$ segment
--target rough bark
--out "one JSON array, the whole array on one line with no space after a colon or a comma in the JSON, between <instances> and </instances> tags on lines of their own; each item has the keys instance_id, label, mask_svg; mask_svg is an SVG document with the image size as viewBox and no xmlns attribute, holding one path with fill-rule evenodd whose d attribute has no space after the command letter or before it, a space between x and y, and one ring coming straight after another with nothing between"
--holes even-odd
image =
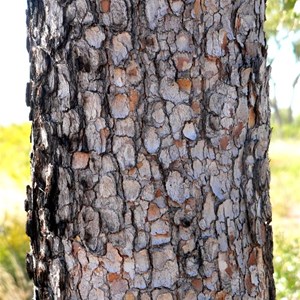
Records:
<instances>
[{"instance_id":1,"label":"rough bark","mask_svg":"<svg viewBox=\"0 0 300 300\"><path fill-rule=\"evenodd\" d=\"M269 197L269 165L267 153L270 135L268 93L269 70L266 66L266 43L263 30L265 0L232 1L228 0L146 0L28 0L28 46L31 64L31 79L27 89L27 102L31 109L32 131L32 188L28 187L26 206L28 214L27 232L31 239L31 253L27 256L28 272L34 280L36 299L158 299L275 299L273 279L271 212Z\"/></svg>"}]
</instances>

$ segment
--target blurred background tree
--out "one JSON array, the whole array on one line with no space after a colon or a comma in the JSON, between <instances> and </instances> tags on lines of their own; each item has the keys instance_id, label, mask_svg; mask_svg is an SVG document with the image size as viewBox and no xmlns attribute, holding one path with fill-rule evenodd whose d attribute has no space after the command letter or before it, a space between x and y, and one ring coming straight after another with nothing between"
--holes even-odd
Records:
<instances>
[{"instance_id":1,"label":"blurred background tree","mask_svg":"<svg viewBox=\"0 0 300 300\"><path fill-rule=\"evenodd\" d=\"M283 42L288 39L291 43L296 60L300 60L300 0L267 0L267 9L266 13L267 19L265 23L265 29L267 38L269 43L272 41L276 44L278 52L279 50L280 52ZM293 112L293 106L296 95L295 90L299 81L300 73L300 69L299 72L290 78L293 90L293 96L287 101L289 102L287 110L280 110L276 93L274 93L270 101L274 116L274 122L281 126L284 123L291 123L294 121ZM277 83L271 74L270 86L276 91L276 85ZM269 63L272 64L275 58L269 50ZM287 114L285 120L283 114ZM288 74L289 77L291 74Z\"/></svg>"},{"instance_id":2,"label":"blurred background tree","mask_svg":"<svg viewBox=\"0 0 300 300\"><path fill-rule=\"evenodd\" d=\"M300 28L300 4L298 0L267 0L267 9L266 13L267 19L265 23L265 29L267 38L273 37L278 38L278 34L281 30L285 30L289 32L297 33ZM294 45L300 44L299 42Z\"/></svg>"},{"instance_id":3,"label":"blurred background tree","mask_svg":"<svg viewBox=\"0 0 300 300\"><path fill-rule=\"evenodd\" d=\"M270 148L271 170L272 177L270 190L273 209L274 249L274 258L275 278L277 294L277 299L290 300L300 299L300 251L299 247L300 205L300 192L299 188L300 170L300 116L294 110L295 101L300 101L298 89L300 82L300 67L295 73L291 72L287 74L282 74L282 81L286 77L290 82L292 89L292 94L284 100L286 104L284 108L280 105L277 93L279 84L274 75L271 75L270 85L271 91L270 96L270 101L272 112L272 124L273 128ZM267 20L265 24L265 29L269 45L276 44L276 51L269 51L269 63L272 65L277 55L288 42L292 48L296 64L300 61L300 0L267 0Z\"/></svg>"}]
</instances>

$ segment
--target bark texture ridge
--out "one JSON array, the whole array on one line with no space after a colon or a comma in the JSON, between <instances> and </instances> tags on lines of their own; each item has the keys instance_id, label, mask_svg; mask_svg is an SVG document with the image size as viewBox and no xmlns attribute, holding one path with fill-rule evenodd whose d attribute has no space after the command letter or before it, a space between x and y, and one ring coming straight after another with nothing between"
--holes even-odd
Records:
<instances>
[{"instance_id":1,"label":"bark texture ridge","mask_svg":"<svg viewBox=\"0 0 300 300\"><path fill-rule=\"evenodd\" d=\"M27 20L28 32L28 48L31 63L30 78L27 88L27 104L31 107L32 135L32 186L27 188L26 210L28 214L27 232L31 239L31 251L27 257L28 274L34 279L35 299L111 299L142 300L275 299L275 290L273 282L271 208L269 197L269 169L268 150L270 135L270 113L268 101L268 87L269 69L266 65L266 44L263 28L265 16L265 0L234 1L228 0L28 0Z\"/></svg>"}]
</instances>

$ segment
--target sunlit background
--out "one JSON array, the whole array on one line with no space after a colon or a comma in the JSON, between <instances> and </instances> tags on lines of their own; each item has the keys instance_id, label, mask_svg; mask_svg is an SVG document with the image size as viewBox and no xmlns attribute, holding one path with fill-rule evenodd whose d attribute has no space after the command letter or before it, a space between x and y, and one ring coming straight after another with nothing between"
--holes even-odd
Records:
<instances>
[{"instance_id":1,"label":"sunlit background","mask_svg":"<svg viewBox=\"0 0 300 300\"><path fill-rule=\"evenodd\" d=\"M300 251L299 247L300 231L300 191L299 187L300 169L300 0L268 0L267 22L265 27L268 39L269 55L269 62L272 67L272 74L270 82L270 101L272 109L272 121L273 133L270 148L270 156L272 176L271 187L271 199L273 207L273 221L275 248L274 257L276 286L278 299L300 299ZM25 104L25 89L29 76L29 69L28 56L26 50L26 0L21 1L2 1L0 13L0 35L1 39L0 54L0 95L1 99L0 120L0 299L30 299L32 289L25 272L24 263L25 254L29 247L24 231L25 214L23 210L23 204L25 197L25 187L30 182L29 165L29 158L30 146L29 139L30 125L28 121L28 109Z\"/></svg>"}]
</instances>

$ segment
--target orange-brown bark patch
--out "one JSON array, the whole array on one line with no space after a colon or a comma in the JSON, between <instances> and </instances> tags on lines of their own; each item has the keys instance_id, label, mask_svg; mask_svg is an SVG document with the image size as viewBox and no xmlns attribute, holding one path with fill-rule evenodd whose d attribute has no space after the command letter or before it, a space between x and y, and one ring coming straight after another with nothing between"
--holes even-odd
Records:
<instances>
[{"instance_id":1,"label":"orange-brown bark patch","mask_svg":"<svg viewBox=\"0 0 300 300\"><path fill-rule=\"evenodd\" d=\"M208 61L217 63L218 61L219 63L219 58L215 56L210 55L206 55L207 62Z\"/></svg>"},{"instance_id":2,"label":"orange-brown bark patch","mask_svg":"<svg viewBox=\"0 0 300 300\"><path fill-rule=\"evenodd\" d=\"M137 298L134 296L135 295L130 292L129 292L127 293L126 294L124 298L124 300L134 300Z\"/></svg>"},{"instance_id":3,"label":"orange-brown bark patch","mask_svg":"<svg viewBox=\"0 0 300 300\"><path fill-rule=\"evenodd\" d=\"M226 136L225 136L221 138L220 141L220 146L222 150L226 150L227 146L228 146L229 138Z\"/></svg>"},{"instance_id":4,"label":"orange-brown bark patch","mask_svg":"<svg viewBox=\"0 0 300 300\"><path fill-rule=\"evenodd\" d=\"M196 202L195 198L190 198L186 201L186 205L188 205L192 208L190 209L195 209L196 207Z\"/></svg>"},{"instance_id":5,"label":"orange-brown bark patch","mask_svg":"<svg viewBox=\"0 0 300 300\"><path fill-rule=\"evenodd\" d=\"M184 78L182 79L178 79L177 82L178 85L180 90L181 90L189 94L190 93L192 84L190 79L186 79Z\"/></svg>"},{"instance_id":6,"label":"orange-brown bark patch","mask_svg":"<svg viewBox=\"0 0 300 300\"><path fill-rule=\"evenodd\" d=\"M170 233L166 233L162 234L153 234L152 236L158 239L162 239L169 238L170 237Z\"/></svg>"},{"instance_id":7,"label":"orange-brown bark patch","mask_svg":"<svg viewBox=\"0 0 300 300\"><path fill-rule=\"evenodd\" d=\"M240 28L241 24L241 18L238 16L237 15L235 22L235 28L238 29Z\"/></svg>"},{"instance_id":8,"label":"orange-brown bark patch","mask_svg":"<svg viewBox=\"0 0 300 300\"><path fill-rule=\"evenodd\" d=\"M250 254L249 256L248 263L249 266L256 265L257 263L257 255L255 247Z\"/></svg>"},{"instance_id":9,"label":"orange-brown bark patch","mask_svg":"<svg viewBox=\"0 0 300 300\"><path fill-rule=\"evenodd\" d=\"M196 113L199 114L200 114L201 111L199 102L193 101L191 105L192 110Z\"/></svg>"},{"instance_id":10,"label":"orange-brown bark patch","mask_svg":"<svg viewBox=\"0 0 300 300\"><path fill-rule=\"evenodd\" d=\"M143 162L138 162L137 165L138 170L139 169L143 166Z\"/></svg>"},{"instance_id":11,"label":"orange-brown bark patch","mask_svg":"<svg viewBox=\"0 0 300 300\"><path fill-rule=\"evenodd\" d=\"M101 141L106 141L106 140L110 133L109 129L106 127L100 130L100 135Z\"/></svg>"},{"instance_id":12,"label":"orange-brown bark patch","mask_svg":"<svg viewBox=\"0 0 300 300\"><path fill-rule=\"evenodd\" d=\"M228 42L227 34L224 34L223 39L221 45L221 47L224 51L226 49Z\"/></svg>"},{"instance_id":13,"label":"orange-brown bark patch","mask_svg":"<svg viewBox=\"0 0 300 300\"><path fill-rule=\"evenodd\" d=\"M130 76L137 76L138 75L138 71L137 67L129 67L127 70L127 74Z\"/></svg>"},{"instance_id":14,"label":"orange-brown bark patch","mask_svg":"<svg viewBox=\"0 0 300 300\"><path fill-rule=\"evenodd\" d=\"M203 287L203 284L201 279L193 279L192 281L192 285L195 290L199 292L202 291Z\"/></svg>"},{"instance_id":15,"label":"orange-brown bark patch","mask_svg":"<svg viewBox=\"0 0 300 300\"><path fill-rule=\"evenodd\" d=\"M73 254L77 255L77 254L82 247L80 243L76 241L75 240L72 244L72 250Z\"/></svg>"},{"instance_id":16,"label":"orange-brown bark patch","mask_svg":"<svg viewBox=\"0 0 300 300\"><path fill-rule=\"evenodd\" d=\"M135 111L137 105L139 100L139 93L135 90L131 89L133 90L130 90L129 97L130 102L129 103L129 107L131 112Z\"/></svg>"},{"instance_id":17,"label":"orange-brown bark patch","mask_svg":"<svg viewBox=\"0 0 300 300\"><path fill-rule=\"evenodd\" d=\"M129 168L128 175L134 175L136 172L136 168L134 167L130 169Z\"/></svg>"},{"instance_id":18,"label":"orange-brown bark patch","mask_svg":"<svg viewBox=\"0 0 300 300\"><path fill-rule=\"evenodd\" d=\"M194 11L195 17L196 19L200 19L200 0L195 0L194 5Z\"/></svg>"},{"instance_id":19,"label":"orange-brown bark patch","mask_svg":"<svg viewBox=\"0 0 300 300\"><path fill-rule=\"evenodd\" d=\"M175 64L178 71L185 71L189 69L190 69L191 65L192 65L191 62L191 58L181 55L183 56L177 56L175 59Z\"/></svg>"},{"instance_id":20,"label":"orange-brown bark patch","mask_svg":"<svg viewBox=\"0 0 300 300\"><path fill-rule=\"evenodd\" d=\"M266 229L265 224L262 223L261 226L261 239L264 244L266 240Z\"/></svg>"},{"instance_id":21,"label":"orange-brown bark patch","mask_svg":"<svg viewBox=\"0 0 300 300\"><path fill-rule=\"evenodd\" d=\"M240 122L234 127L233 132L233 137L239 137L242 131L244 126L242 122Z\"/></svg>"},{"instance_id":22,"label":"orange-brown bark patch","mask_svg":"<svg viewBox=\"0 0 300 300\"><path fill-rule=\"evenodd\" d=\"M224 291L220 291L222 292L218 292L216 295L216 300L225 300L227 295L228 294Z\"/></svg>"},{"instance_id":23,"label":"orange-brown bark patch","mask_svg":"<svg viewBox=\"0 0 300 300\"><path fill-rule=\"evenodd\" d=\"M89 160L89 154L84 152L76 152L73 154L72 161L72 167L75 169L83 169L87 167Z\"/></svg>"},{"instance_id":24,"label":"orange-brown bark patch","mask_svg":"<svg viewBox=\"0 0 300 300\"><path fill-rule=\"evenodd\" d=\"M152 203L149 205L148 212L148 220L151 221L156 219L160 217L160 210L158 206L156 204Z\"/></svg>"},{"instance_id":25,"label":"orange-brown bark patch","mask_svg":"<svg viewBox=\"0 0 300 300\"><path fill-rule=\"evenodd\" d=\"M232 277L233 273L231 266L228 265L228 266L225 270L226 273L231 277Z\"/></svg>"},{"instance_id":26,"label":"orange-brown bark patch","mask_svg":"<svg viewBox=\"0 0 300 300\"><path fill-rule=\"evenodd\" d=\"M256 116L255 112L253 107L252 106L249 110L248 124L249 128L253 128L255 126Z\"/></svg>"},{"instance_id":27,"label":"orange-brown bark patch","mask_svg":"<svg viewBox=\"0 0 300 300\"><path fill-rule=\"evenodd\" d=\"M108 13L110 10L110 0L101 0L100 3L101 7L101 11L105 13Z\"/></svg>"},{"instance_id":28,"label":"orange-brown bark patch","mask_svg":"<svg viewBox=\"0 0 300 300\"><path fill-rule=\"evenodd\" d=\"M120 275L121 274L115 273L109 273L107 276L108 281L111 282L112 282L121 278Z\"/></svg>"},{"instance_id":29,"label":"orange-brown bark patch","mask_svg":"<svg viewBox=\"0 0 300 300\"><path fill-rule=\"evenodd\" d=\"M183 147L183 143L184 145L183 140L174 140L174 145L175 143L176 147L180 148Z\"/></svg>"},{"instance_id":30,"label":"orange-brown bark patch","mask_svg":"<svg viewBox=\"0 0 300 300\"><path fill-rule=\"evenodd\" d=\"M248 294L251 294L253 286L251 279L250 273L249 275L248 273L245 277L245 284Z\"/></svg>"},{"instance_id":31,"label":"orange-brown bark patch","mask_svg":"<svg viewBox=\"0 0 300 300\"><path fill-rule=\"evenodd\" d=\"M157 198L162 196L163 194L161 190L159 189L158 189L155 194L156 199Z\"/></svg>"}]
</instances>

